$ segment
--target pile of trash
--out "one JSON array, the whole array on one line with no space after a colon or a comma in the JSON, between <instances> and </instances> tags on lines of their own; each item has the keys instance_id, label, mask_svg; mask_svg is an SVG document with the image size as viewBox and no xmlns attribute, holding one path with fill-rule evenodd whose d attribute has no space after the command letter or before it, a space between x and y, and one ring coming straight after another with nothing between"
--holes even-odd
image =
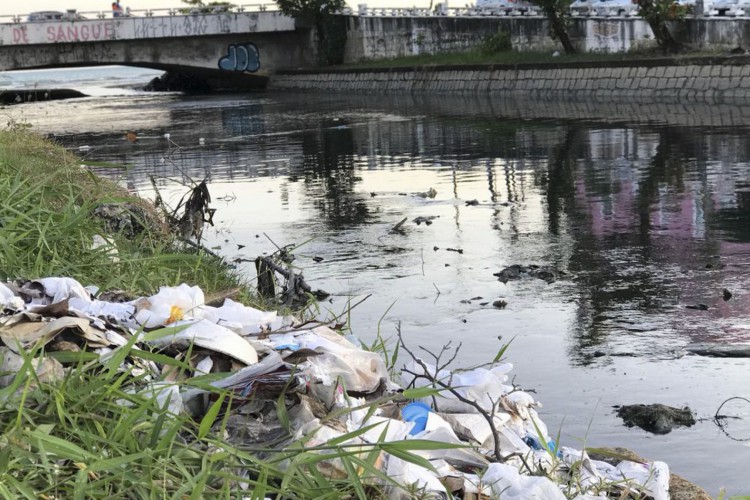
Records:
<instances>
[{"instance_id":1,"label":"pile of trash","mask_svg":"<svg viewBox=\"0 0 750 500\"><path fill-rule=\"evenodd\" d=\"M664 462L643 463L623 459L617 465L590 459L586 452L557 445L535 410L541 405L528 393L506 384L513 365L501 362L466 370L442 369L412 355L401 371L400 385L391 379L382 355L363 349L356 338L344 336L329 326L315 322L303 323L227 299L220 308L206 305L203 292L195 286L162 287L157 294L124 302L102 300L94 287L85 287L73 279L52 277L26 282L0 283L1 388L10 384L30 351L38 355L33 364L40 381L53 382L64 377L66 368L47 352L63 351L95 353L103 363L123 349L129 349L124 368L141 375L140 393L154 396L161 406L176 414L188 413L198 418L208 410L210 387L198 387L189 380L212 372L225 375L209 383L217 390L232 392L236 406L227 426L228 439L302 445L308 449L331 442L370 455L375 444L406 443L409 454L391 452L383 445L374 465L384 474L368 479L390 498L409 498L414 491L431 498L581 499L604 497L669 499L669 470ZM185 362L193 371L174 370L138 353L155 350ZM337 456L318 462L318 470L333 477L347 477L349 471ZM277 402L285 402L288 425L279 425Z\"/></svg>"}]
</instances>

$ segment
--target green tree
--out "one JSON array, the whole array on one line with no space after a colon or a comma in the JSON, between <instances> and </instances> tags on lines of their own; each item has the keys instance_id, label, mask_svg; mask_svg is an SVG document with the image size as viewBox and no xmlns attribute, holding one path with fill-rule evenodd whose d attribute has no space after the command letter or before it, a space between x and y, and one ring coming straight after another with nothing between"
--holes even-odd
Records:
<instances>
[{"instance_id":1,"label":"green tree","mask_svg":"<svg viewBox=\"0 0 750 500\"><path fill-rule=\"evenodd\" d=\"M282 13L315 28L319 61L323 64L331 64L340 62L338 55L343 47L340 39L342 30L334 15L345 7L345 0L275 0Z\"/></svg>"},{"instance_id":2,"label":"green tree","mask_svg":"<svg viewBox=\"0 0 750 500\"><path fill-rule=\"evenodd\" d=\"M559 40L566 54L571 54L577 51L570 39L568 31L568 26L570 21L569 12L569 7L573 0L530 0L533 4L540 8L549 21L553 39Z\"/></svg>"},{"instance_id":3,"label":"green tree","mask_svg":"<svg viewBox=\"0 0 750 500\"><path fill-rule=\"evenodd\" d=\"M682 48L680 43L675 40L669 28L669 24L673 21L678 21L684 19L687 13L687 8L676 3L675 0L636 0L639 7L639 15L647 21L660 48L666 52L677 52Z\"/></svg>"}]
</instances>

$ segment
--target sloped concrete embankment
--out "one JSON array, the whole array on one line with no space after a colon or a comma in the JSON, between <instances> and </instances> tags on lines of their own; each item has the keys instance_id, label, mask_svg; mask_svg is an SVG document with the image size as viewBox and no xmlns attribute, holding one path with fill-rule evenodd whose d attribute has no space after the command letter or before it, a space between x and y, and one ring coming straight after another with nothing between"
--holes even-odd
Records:
<instances>
[{"instance_id":1,"label":"sloped concrete embankment","mask_svg":"<svg viewBox=\"0 0 750 500\"><path fill-rule=\"evenodd\" d=\"M728 56L723 57L670 58L576 63L550 63L506 65L436 66L395 68L291 70L278 72L269 79L269 89L318 90L322 91L365 92L493 93L535 97L602 98L654 98L671 97L692 100L707 100L717 102L750 99L750 56Z\"/></svg>"}]
</instances>

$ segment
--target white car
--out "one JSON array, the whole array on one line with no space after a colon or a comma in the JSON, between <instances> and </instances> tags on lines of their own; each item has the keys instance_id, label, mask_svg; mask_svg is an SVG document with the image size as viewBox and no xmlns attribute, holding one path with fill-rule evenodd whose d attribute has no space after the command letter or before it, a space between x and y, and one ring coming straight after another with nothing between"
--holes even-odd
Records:
<instances>
[{"instance_id":1,"label":"white car","mask_svg":"<svg viewBox=\"0 0 750 500\"><path fill-rule=\"evenodd\" d=\"M713 16L744 17L750 12L750 0L715 0L708 10L708 15Z\"/></svg>"},{"instance_id":2,"label":"white car","mask_svg":"<svg viewBox=\"0 0 750 500\"><path fill-rule=\"evenodd\" d=\"M571 15L574 16L589 16L594 14L593 6L596 0L575 0L569 7Z\"/></svg>"},{"instance_id":3,"label":"white car","mask_svg":"<svg viewBox=\"0 0 750 500\"><path fill-rule=\"evenodd\" d=\"M593 2L593 7L594 15L606 17L626 17L635 16L638 14L639 6L632 0L597 0Z\"/></svg>"},{"instance_id":4,"label":"white car","mask_svg":"<svg viewBox=\"0 0 750 500\"><path fill-rule=\"evenodd\" d=\"M520 15L529 14L536 11L538 9L532 4L525 0L476 0L475 9L480 15Z\"/></svg>"}]
</instances>

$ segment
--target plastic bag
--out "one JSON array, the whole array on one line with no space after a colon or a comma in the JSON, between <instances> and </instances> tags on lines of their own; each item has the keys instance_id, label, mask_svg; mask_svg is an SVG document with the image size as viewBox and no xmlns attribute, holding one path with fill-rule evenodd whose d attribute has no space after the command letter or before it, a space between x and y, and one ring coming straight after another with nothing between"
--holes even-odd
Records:
<instances>
[{"instance_id":1,"label":"plastic bag","mask_svg":"<svg viewBox=\"0 0 750 500\"><path fill-rule=\"evenodd\" d=\"M262 311L231 300L232 299L226 298L223 305L218 308L205 306L205 318L211 321L244 335L259 333L262 327L266 327L276 322L278 320L276 311Z\"/></svg>"},{"instance_id":2,"label":"plastic bag","mask_svg":"<svg viewBox=\"0 0 750 500\"><path fill-rule=\"evenodd\" d=\"M529 476L521 475L514 467L499 463L491 463L483 476L483 481L491 486L493 499L512 500L565 500L565 497L556 485L550 479L540 476Z\"/></svg>"},{"instance_id":3,"label":"plastic bag","mask_svg":"<svg viewBox=\"0 0 750 500\"><path fill-rule=\"evenodd\" d=\"M186 318L192 318L199 319L203 317L205 303L203 291L197 286L190 287L184 283L177 287L161 287L156 295L136 301L137 312L135 316L136 322L146 328L152 328L171 324Z\"/></svg>"}]
</instances>

